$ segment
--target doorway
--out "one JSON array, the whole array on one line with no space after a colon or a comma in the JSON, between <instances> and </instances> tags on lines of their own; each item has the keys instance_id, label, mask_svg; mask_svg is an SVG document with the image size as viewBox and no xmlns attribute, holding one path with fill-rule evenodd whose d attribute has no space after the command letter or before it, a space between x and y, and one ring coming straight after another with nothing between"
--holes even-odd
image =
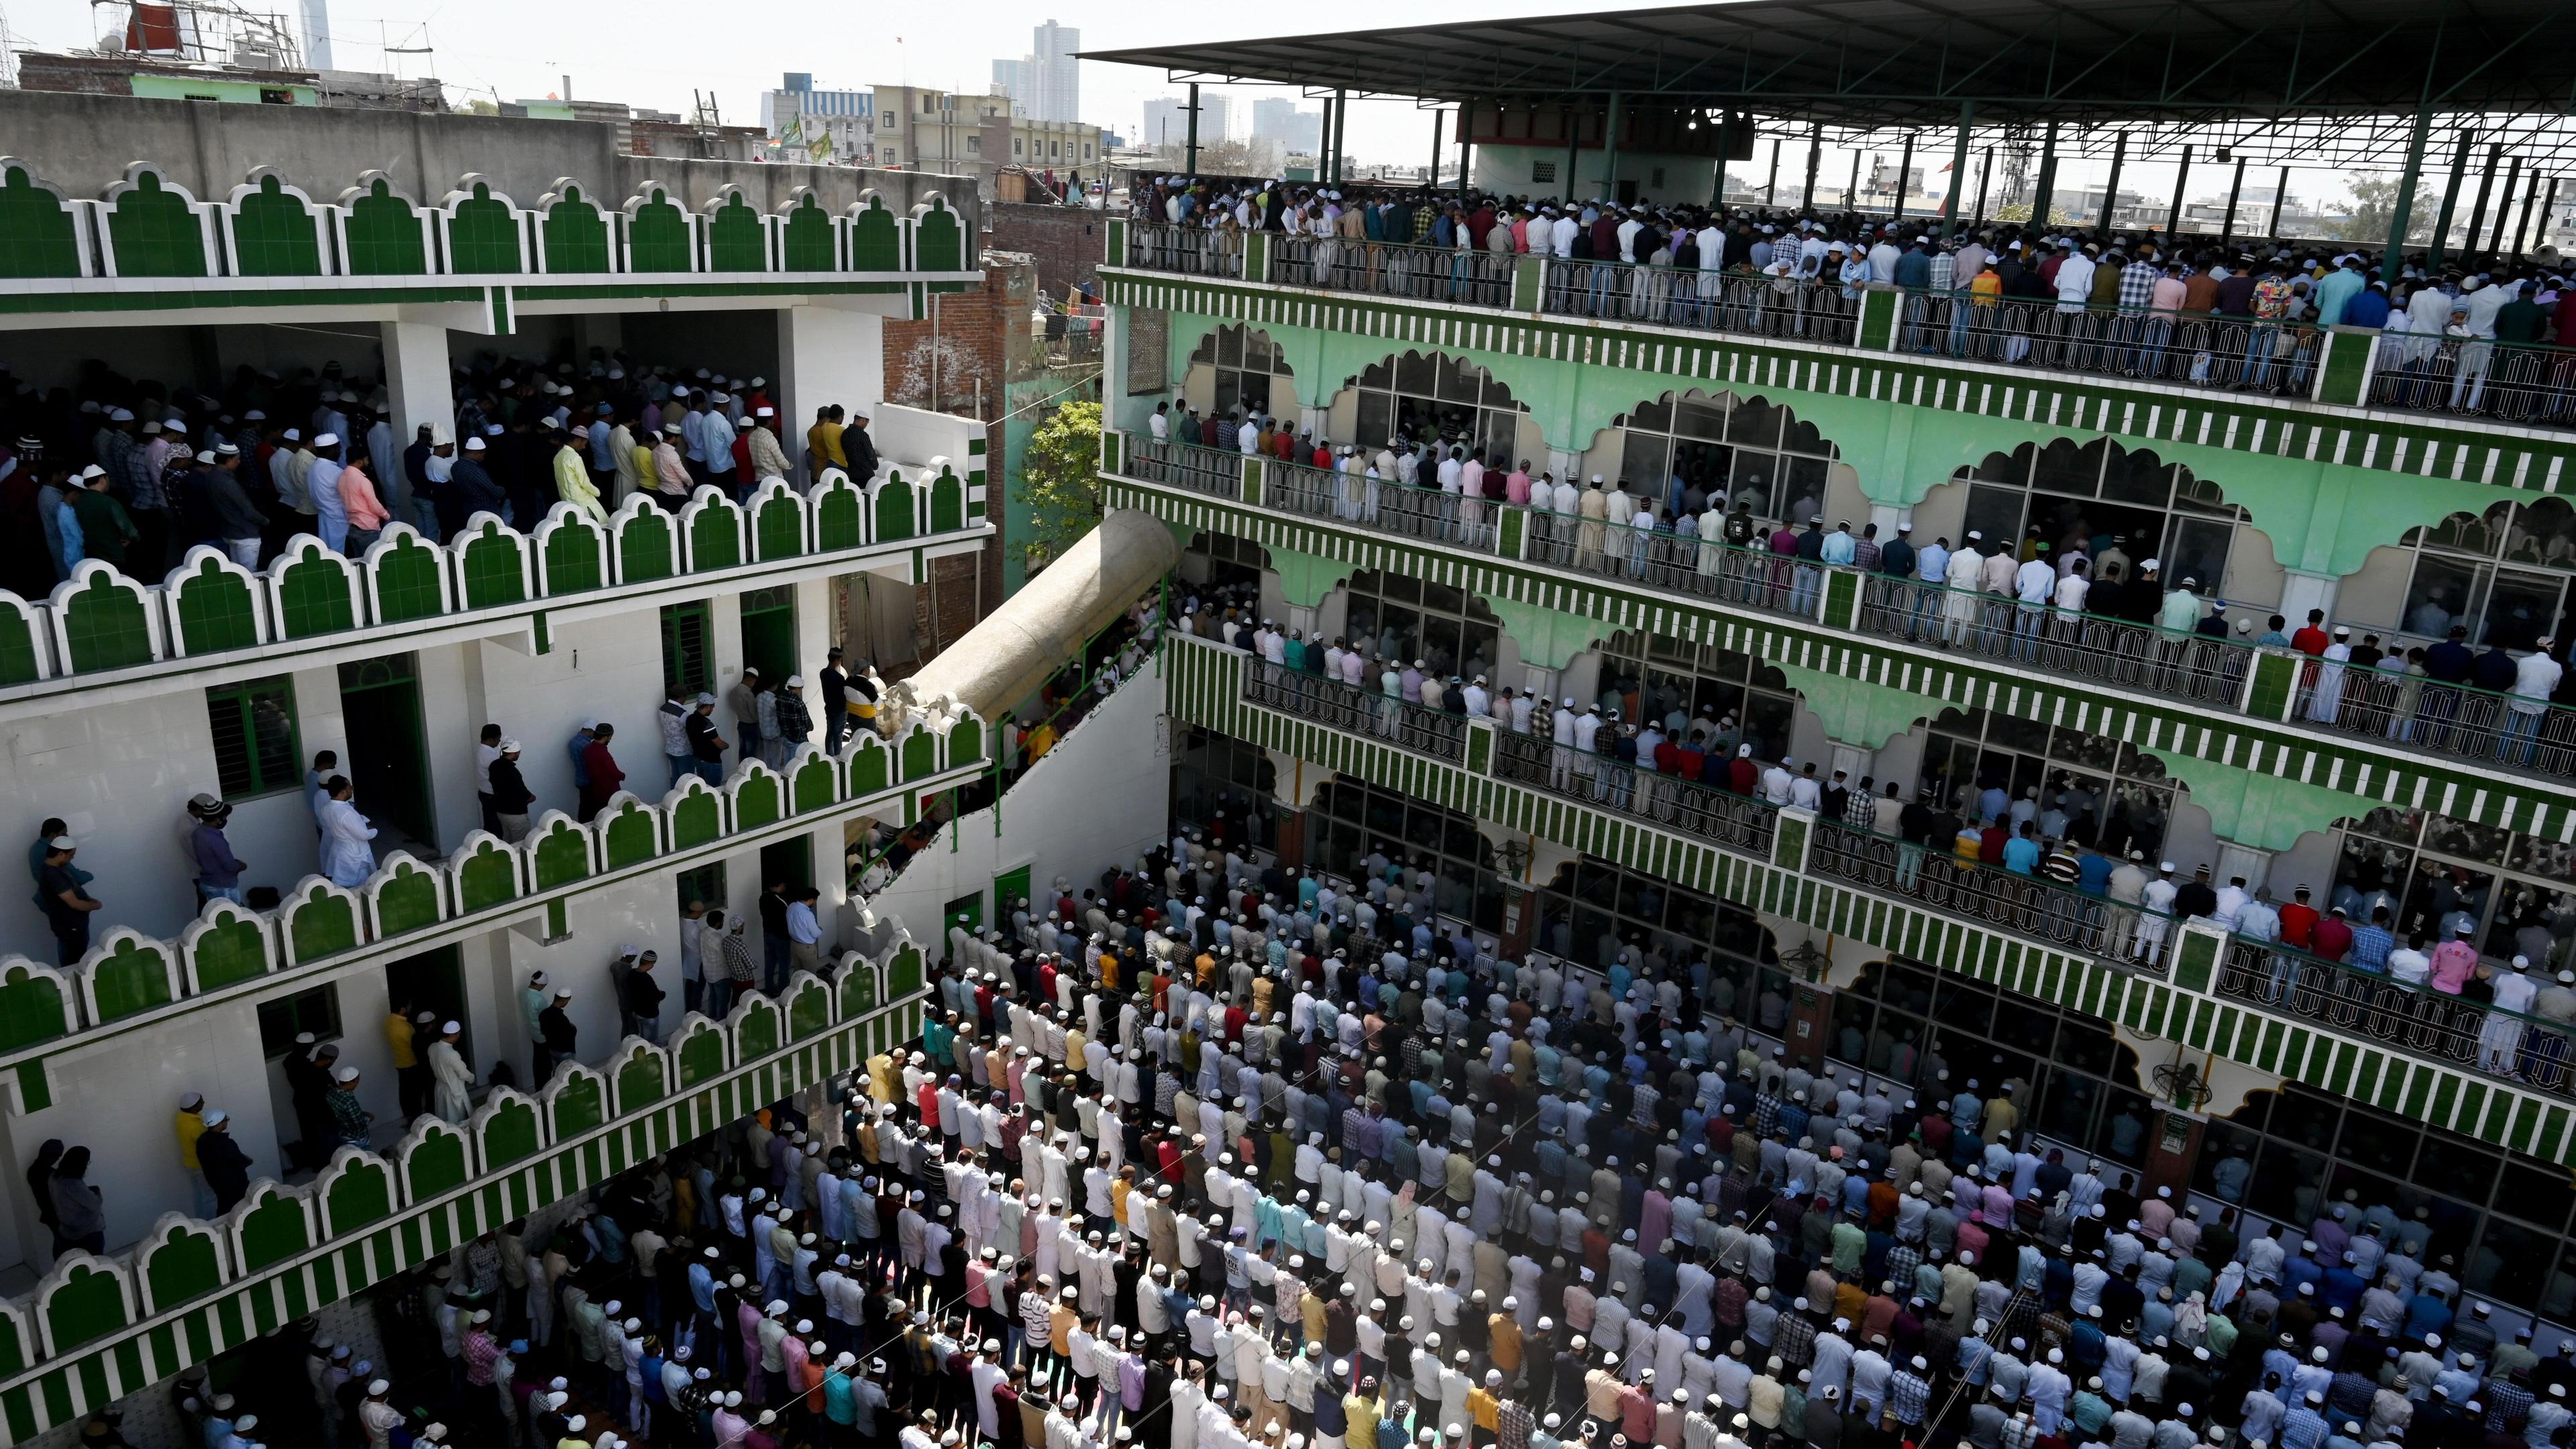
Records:
<instances>
[{"instance_id":1,"label":"doorway","mask_svg":"<svg viewBox=\"0 0 2576 1449\"><path fill-rule=\"evenodd\" d=\"M761 889L765 890L771 881L785 880L791 897L797 892L814 884L810 835L799 835L763 846L760 855Z\"/></svg>"},{"instance_id":2,"label":"doorway","mask_svg":"<svg viewBox=\"0 0 2576 1449\"><path fill-rule=\"evenodd\" d=\"M758 670L764 683L774 686L802 671L797 659L794 589L790 584L746 592L741 598L740 621L743 660L746 665Z\"/></svg>"},{"instance_id":3,"label":"doorway","mask_svg":"<svg viewBox=\"0 0 2576 1449\"><path fill-rule=\"evenodd\" d=\"M340 693L349 757L348 773L358 809L382 830L390 827L432 856L440 854L431 793L423 711L414 655L401 654L342 664L339 668ZM402 842L379 839L380 852Z\"/></svg>"},{"instance_id":4,"label":"doorway","mask_svg":"<svg viewBox=\"0 0 2576 1449\"><path fill-rule=\"evenodd\" d=\"M981 891L953 899L942 908L942 928L964 927L970 934L980 933L984 924L984 899Z\"/></svg>"},{"instance_id":5,"label":"doorway","mask_svg":"<svg viewBox=\"0 0 2576 1449\"><path fill-rule=\"evenodd\" d=\"M999 922L1009 922L1017 902L1029 896L1031 880L1031 867L1024 865L994 878L992 918Z\"/></svg>"},{"instance_id":6,"label":"doorway","mask_svg":"<svg viewBox=\"0 0 2576 1449\"><path fill-rule=\"evenodd\" d=\"M440 1025L452 1020L461 1026L458 1049L470 1067L475 1061L472 1024L462 972L461 948L451 945L389 962L385 969L388 1002L397 1008L407 1002L413 1014L426 1011L436 1014ZM428 1036L416 1042L417 1050L425 1053L429 1041L437 1039L438 1025L433 1025Z\"/></svg>"}]
</instances>

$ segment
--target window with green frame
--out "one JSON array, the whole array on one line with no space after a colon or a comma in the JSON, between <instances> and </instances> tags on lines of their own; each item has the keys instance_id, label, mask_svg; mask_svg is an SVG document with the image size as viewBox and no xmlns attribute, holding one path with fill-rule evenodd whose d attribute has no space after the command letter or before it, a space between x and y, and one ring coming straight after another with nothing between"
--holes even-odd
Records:
<instances>
[{"instance_id":1,"label":"window with green frame","mask_svg":"<svg viewBox=\"0 0 2576 1449\"><path fill-rule=\"evenodd\" d=\"M725 909L727 905L727 880L725 864L718 861L678 872L675 877L676 906L683 912L691 901L699 902L711 910Z\"/></svg>"},{"instance_id":2,"label":"window with green frame","mask_svg":"<svg viewBox=\"0 0 2576 1449\"><path fill-rule=\"evenodd\" d=\"M341 1035L341 1019L336 987L325 985L260 1002L257 1013L264 1056L271 1059L282 1057L295 1048L297 1035L309 1031L318 1042L327 1042Z\"/></svg>"},{"instance_id":3,"label":"window with green frame","mask_svg":"<svg viewBox=\"0 0 2576 1449\"><path fill-rule=\"evenodd\" d=\"M711 606L704 601L665 605L660 611L662 655L666 689L680 689L691 693L712 692L714 675L711 648Z\"/></svg>"},{"instance_id":4,"label":"window with green frame","mask_svg":"<svg viewBox=\"0 0 2576 1449\"><path fill-rule=\"evenodd\" d=\"M220 790L230 800L298 789L298 724L293 686L289 676L279 675L212 688L205 693Z\"/></svg>"}]
</instances>

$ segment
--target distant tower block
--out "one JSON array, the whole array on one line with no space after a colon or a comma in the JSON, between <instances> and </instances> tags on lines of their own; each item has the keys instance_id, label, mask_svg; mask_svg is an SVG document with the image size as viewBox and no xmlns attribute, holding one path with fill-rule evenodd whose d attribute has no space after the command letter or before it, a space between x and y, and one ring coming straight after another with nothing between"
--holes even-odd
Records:
<instances>
[{"instance_id":1,"label":"distant tower block","mask_svg":"<svg viewBox=\"0 0 2576 1449\"><path fill-rule=\"evenodd\" d=\"M302 19L302 41L305 64L309 69L326 70L334 68L330 35L328 0L300 0Z\"/></svg>"}]
</instances>

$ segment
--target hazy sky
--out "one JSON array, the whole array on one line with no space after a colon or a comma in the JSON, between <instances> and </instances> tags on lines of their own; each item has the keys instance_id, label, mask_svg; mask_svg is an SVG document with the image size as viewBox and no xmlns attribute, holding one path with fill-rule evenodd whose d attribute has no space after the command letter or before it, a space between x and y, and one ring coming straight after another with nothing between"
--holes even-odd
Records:
<instances>
[{"instance_id":1,"label":"hazy sky","mask_svg":"<svg viewBox=\"0 0 2576 1449\"><path fill-rule=\"evenodd\" d=\"M1397 18L1383 5L1351 0L1314 0L1289 12L1272 7L1079 6L1054 0L984 0L972 6L868 7L843 22L836 6L758 0L712 9L653 0L615 4L581 0L330 0L335 63L342 68L435 74L455 91L515 101L560 92L569 73L574 96L687 113L694 91L713 93L727 122L757 123L759 91L777 87L785 70L809 71L823 89L906 83L970 91L986 89L992 59L1023 55L1033 26L1050 19L1080 28L1085 49L1276 36L1280 16L1293 15L1301 32L1492 17L1514 13L1513 0L1409 0ZM1429 157L1431 116L1404 99L1356 104L1348 126L1352 160L1417 165ZM1157 70L1085 62L1081 77L1084 119L1137 138L1146 100L1179 93ZM122 15L122 7L79 0L15 0L6 7L13 40L22 49L85 46ZM2122 190L2169 196L2172 166L2133 157ZM2303 170L2291 178L2294 197L2340 198L2349 188L2342 174ZM1917 156L1930 192L1944 189L1945 138L1927 137ZM1232 87L1237 134L1248 131L1252 99L1294 93L1284 88ZM1827 192L1839 191L1850 173L1852 153L1829 148L1819 169ZM1804 169L1802 147L1785 146L1781 180L1783 201L1793 200ZM2205 163L2189 179L2192 196L2223 196L2228 177ZM1640 8L1606 0L1536 0L1547 13ZM2061 185L2100 184L2103 163L2063 163ZM1768 144L1734 171L1758 177L1768 164ZM292 11L299 0L241 0L247 9ZM2259 167L2245 178L2249 190L2275 184ZM385 54L427 44L434 54Z\"/></svg>"}]
</instances>

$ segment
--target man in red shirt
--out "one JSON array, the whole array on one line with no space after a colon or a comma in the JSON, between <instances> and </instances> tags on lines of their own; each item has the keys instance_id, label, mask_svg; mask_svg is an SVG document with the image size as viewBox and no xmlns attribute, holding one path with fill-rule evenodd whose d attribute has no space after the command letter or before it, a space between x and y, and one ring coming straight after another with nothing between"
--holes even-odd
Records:
<instances>
[{"instance_id":1,"label":"man in red shirt","mask_svg":"<svg viewBox=\"0 0 2576 1449\"><path fill-rule=\"evenodd\" d=\"M620 788L625 777L609 749L615 727L605 721L594 726L592 742L583 750L583 764L588 779L581 792L580 820L586 824Z\"/></svg>"},{"instance_id":2,"label":"man in red shirt","mask_svg":"<svg viewBox=\"0 0 2576 1449\"><path fill-rule=\"evenodd\" d=\"M1754 792L1759 772L1752 758L1752 747L1747 743L1738 747L1735 759L1729 764L1727 786L1734 793L1750 797Z\"/></svg>"},{"instance_id":3,"label":"man in red shirt","mask_svg":"<svg viewBox=\"0 0 2576 1449\"><path fill-rule=\"evenodd\" d=\"M2343 960L2353 945L2354 934L2343 907L2337 906L2314 927L2311 948L2314 954L2327 961L2338 962Z\"/></svg>"},{"instance_id":4,"label":"man in red shirt","mask_svg":"<svg viewBox=\"0 0 2576 1449\"><path fill-rule=\"evenodd\" d=\"M2316 929L2322 917L2310 903L2311 891L2303 885L2295 890L2293 903L2284 906L2279 910L2280 924L2279 940L2285 945L2302 950L2312 949Z\"/></svg>"}]
</instances>

